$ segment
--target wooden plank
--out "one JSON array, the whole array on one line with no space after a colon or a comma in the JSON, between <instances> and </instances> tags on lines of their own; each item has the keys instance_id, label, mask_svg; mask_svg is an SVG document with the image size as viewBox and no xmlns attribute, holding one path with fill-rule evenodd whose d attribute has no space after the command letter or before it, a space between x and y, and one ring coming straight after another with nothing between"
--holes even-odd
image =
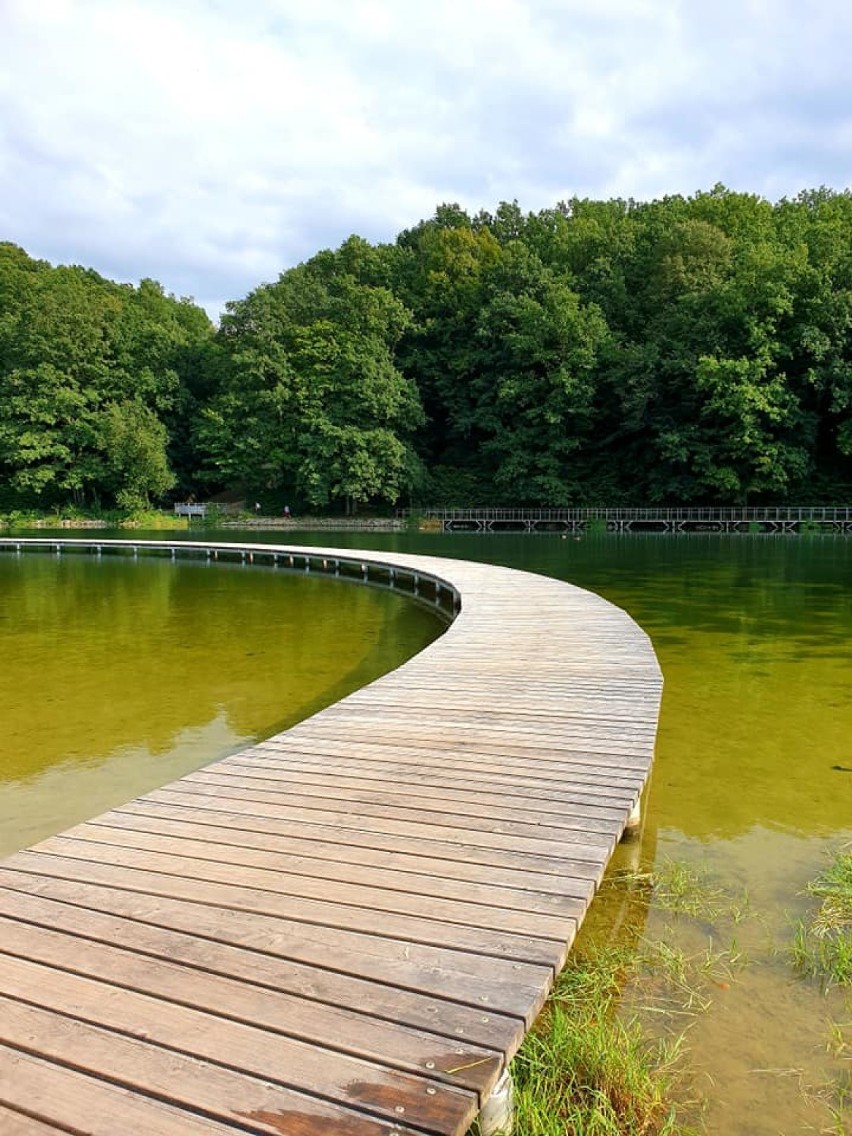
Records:
<instances>
[{"instance_id":1,"label":"wooden plank","mask_svg":"<svg viewBox=\"0 0 852 1136\"><path fill-rule=\"evenodd\" d=\"M652 723L634 722L613 724L609 721L590 720L581 716L556 716L543 709L530 710L526 714L505 711L500 700L495 698L490 705L487 699L478 702L472 699L469 708L451 709L432 701L416 708L418 732L440 729L483 732L494 737L532 733L540 740L590 739L596 745L602 743L620 748L626 744L629 753L643 743L653 745L655 733ZM385 730L388 723L410 724L413 710L397 701L358 703L345 699L324 711L325 721L337 724L369 726Z\"/></svg>"},{"instance_id":2,"label":"wooden plank","mask_svg":"<svg viewBox=\"0 0 852 1136\"><path fill-rule=\"evenodd\" d=\"M284 846L278 849L246 845L245 840L219 844L202 828L187 823L171 826L160 832L140 831L128 824L116 826L91 822L65 833L68 838L119 847L153 852L172 857L188 857L234 868L240 866L275 873L276 890L289 890L296 887L289 879L292 875L399 893L406 911L414 911L416 900L424 898L457 901L479 922L480 907L506 912L500 917L503 927L513 911L580 918L585 910L587 902L558 892L500 886L494 882L487 886L468 881L456 881L422 871L400 871L396 864L391 868L363 866L346 857L336 860L301 855Z\"/></svg>"},{"instance_id":3,"label":"wooden plank","mask_svg":"<svg viewBox=\"0 0 852 1136\"><path fill-rule=\"evenodd\" d=\"M116 1136L116 1132L139 1133L154 1133L158 1136L234 1136L234 1127L169 1105L151 1097L143 1096L95 1076L88 1076L20 1050L0 1044L0 1102L8 1108L32 1112L37 1119L60 1128L63 1132L84 1133L88 1136ZM373 1132L353 1130L351 1136L389 1136L393 1129L388 1125L383 1129L377 1125ZM247 1130L259 1132L264 1130L250 1125ZM315 1127L314 1132L319 1136L320 1130Z\"/></svg>"},{"instance_id":4,"label":"wooden plank","mask_svg":"<svg viewBox=\"0 0 852 1136\"><path fill-rule=\"evenodd\" d=\"M200 823L250 828L253 832L295 836L308 841L324 841L427 855L455 863L463 861L500 869L535 870L558 876L568 874L586 879L600 880L608 854L600 846L569 844L558 847L552 844L527 846L527 842L503 840L499 835L492 841L481 840L477 832L466 839L456 830L447 828L440 832L433 826L418 826L402 821L363 820L347 812L325 811L325 816L311 811L309 820L296 809L290 817L284 808L270 809L263 802L218 801L215 796L171 792L166 788L124 805L120 811L130 813L152 813L159 816L192 816Z\"/></svg>"},{"instance_id":5,"label":"wooden plank","mask_svg":"<svg viewBox=\"0 0 852 1136\"><path fill-rule=\"evenodd\" d=\"M147 869L117 868L76 857L21 853L11 859L11 865L36 874L83 882L92 881L140 893L185 900L191 903L247 913L262 914L312 925L346 929L434 946L447 946L488 956L511 959L559 968L563 964L575 927L569 919L565 921L565 945L554 939L532 939L520 933L502 932L387 912L379 912L352 904L315 900L166 874Z\"/></svg>"},{"instance_id":6,"label":"wooden plank","mask_svg":"<svg viewBox=\"0 0 852 1136\"><path fill-rule=\"evenodd\" d=\"M531 823L558 823L565 817L599 816L603 819L618 821L634 799L635 792L623 789L621 793L611 790L588 794L580 790L553 795L528 793L518 785L510 800L505 790L493 791L486 783L471 789L469 780L452 782L434 773L438 784L432 784L428 772L421 777L405 767L396 767L396 776L365 775L345 762L336 763L329 759L320 767L302 768L291 761L272 767L268 764L219 763L207 776L224 785L236 779L245 786L273 789L287 788L302 794L315 796L322 791L339 796L365 793L374 794L377 802L387 802L403 808L415 801L420 809L455 812L462 808L474 810L471 815L502 816L508 813Z\"/></svg>"},{"instance_id":7,"label":"wooden plank","mask_svg":"<svg viewBox=\"0 0 852 1136\"><path fill-rule=\"evenodd\" d=\"M392 1121L403 1114L407 1122L433 1132L456 1130L478 1112L476 1095L429 1076L418 1077L342 1053L307 1044L269 1031L47 967L0 953L0 980L11 997L0 1003L0 1041L17 1047L24 1045L55 1061L73 1065L83 1073L96 1073L177 1104L186 1104L174 1095L180 1091L181 1077L193 1082L200 1061L226 1066L259 1081L329 1100L344 1108L354 1104L375 1116ZM101 1028L77 1045L72 1034L58 1052L48 1031L27 1043L26 1030L17 1029L9 1008L13 1000L24 1001ZM451 1070L456 1060L453 1047L446 1045L435 1054L436 1066ZM121 1051L120 1036L131 1022L136 1044L126 1048L117 1069L112 1057ZM191 1084L189 1092L199 1108L210 1110L204 1094ZM275 1096L258 1102L261 1111L275 1111ZM176 1068L186 1056L194 1059L189 1068ZM158 1049L168 1049L163 1061Z\"/></svg>"},{"instance_id":8,"label":"wooden plank","mask_svg":"<svg viewBox=\"0 0 852 1136\"><path fill-rule=\"evenodd\" d=\"M584 785L631 789L644 783L648 770L598 764L594 758L580 756L563 759L552 754L536 757L535 761L505 753L497 755L480 754L468 748L448 751L444 747L386 746L353 740L345 743L339 739L292 739L283 734L260 743L250 751L244 751L222 760L255 764L260 767L277 762L285 764L292 760L318 762L342 757L351 768L376 763L431 769L433 776L444 775L475 782L483 772L500 779L521 778L555 792L562 786Z\"/></svg>"},{"instance_id":9,"label":"wooden plank","mask_svg":"<svg viewBox=\"0 0 852 1136\"><path fill-rule=\"evenodd\" d=\"M320 718L317 727L310 732L311 737L322 738L326 737L374 742L380 745L416 744L443 748L444 752L456 749L472 749L477 753L510 753L533 759L555 750L578 761L581 754L605 764L605 759L610 758L610 765L617 768L647 769L650 755L646 757L643 746L635 742L595 738L592 734L583 737L558 734L558 741L525 729L485 729L471 721L467 727L460 722L444 728L437 714L432 722L419 722L416 731L402 718L398 721Z\"/></svg>"},{"instance_id":10,"label":"wooden plank","mask_svg":"<svg viewBox=\"0 0 852 1136\"><path fill-rule=\"evenodd\" d=\"M79 1070L84 1055L83 1073L109 1079L127 1091L164 1099L171 1108L188 1110L188 1115L201 1111L215 1123L228 1125L227 1132L244 1131L248 1121L249 1131L281 1135L283 1118L302 1116L309 1118L314 1131L348 1131L399 1132L398 1127L378 1123L346 1107L327 1103L243 1072L214 1065L61 1015L57 1012L0 996L0 1036L31 1048L38 1046L40 1057ZM148 1119L148 1124L157 1124L161 1114L157 1109ZM149 1127L129 1131L153 1131Z\"/></svg>"},{"instance_id":11,"label":"wooden plank","mask_svg":"<svg viewBox=\"0 0 852 1136\"><path fill-rule=\"evenodd\" d=\"M315 825L328 826L371 834L412 837L429 844L452 846L456 857L470 850L480 850L489 856L494 852L520 853L552 861L563 859L585 861L602 867L608 860L616 841L615 830L609 839L604 833L592 833L583 841L576 832L577 840L568 839L572 830L561 830L559 841L483 829L469 829L460 817L456 826L423 823L394 817L376 817L329 801L326 809L307 809L289 806L282 800L272 803L249 795L220 797L214 792L198 791L200 786L184 787L171 786L145 795L141 800L155 804L175 804L227 815L295 822L308 834Z\"/></svg>"},{"instance_id":12,"label":"wooden plank","mask_svg":"<svg viewBox=\"0 0 852 1136\"><path fill-rule=\"evenodd\" d=\"M0 1132L5 1136L56 1136L63 1131L67 1133L67 1129L60 1129L41 1120L17 1111L13 1111L0 1104Z\"/></svg>"},{"instance_id":13,"label":"wooden plank","mask_svg":"<svg viewBox=\"0 0 852 1136\"><path fill-rule=\"evenodd\" d=\"M515 847L534 853L552 854L570 846L575 856L585 855L579 849L597 848L597 858L606 860L622 828L616 823L603 825L594 818L577 822L577 827L546 825L507 819L470 817L462 813L430 813L426 810L401 809L354 799L317 798L294 794L264 793L260 790L187 779L145 796L152 800L188 798L213 802L230 810L243 803L259 815L293 816L308 825L315 820L323 823L336 813L335 824L341 815L350 816L361 827L367 826L378 831L408 832L438 839L454 839L458 843L503 848Z\"/></svg>"},{"instance_id":14,"label":"wooden plank","mask_svg":"<svg viewBox=\"0 0 852 1136\"><path fill-rule=\"evenodd\" d=\"M579 899L585 904L595 892L593 876L578 874L589 868L586 864L560 861L565 874L502 866L497 873L492 866L469 861L431 856L427 845L418 853L392 847L364 847L354 843L334 828L321 829L319 838L309 839L290 833L268 833L262 828L248 828L240 818L222 817L220 823L208 822L201 810L139 803L132 808L114 810L98 818L98 825L141 834L180 835L202 848L224 845L241 849L279 852L294 859L355 868L360 865L421 877L429 882L429 887L454 889L485 884L493 891L496 903L505 891L529 894L534 902L536 893Z\"/></svg>"},{"instance_id":15,"label":"wooden plank","mask_svg":"<svg viewBox=\"0 0 852 1136\"><path fill-rule=\"evenodd\" d=\"M553 975L552 966L490 956L449 947L396 939L377 933L356 932L331 926L305 924L283 918L108 887L53 877L0 870L0 886L101 910L221 942L320 967L332 965L343 974L397 985L436 997L451 998L463 1004L492 1009L531 1021L529 1006L540 1008Z\"/></svg>"},{"instance_id":16,"label":"wooden plank","mask_svg":"<svg viewBox=\"0 0 852 1136\"><path fill-rule=\"evenodd\" d=\"M333 747L318 747L317 752L281 751L259 747L253 756L235 755L216 764L219 772L254 774L283 777L300 774L322 777L327 771L332 777L341 774L385 782L414 778L423 795L433 796L445 789L468 790L472 783L482 787L483 793L497 797L504 802L508 793L519 793L525 802L554 802L579 800L589 803L609 797L619 800L632 800L644 779L640 777L592 775L580 768L558 776L513 772L511 768L465 761L462 767L442 768L424 760L423 756L405 756L394 750L392 754L371 751L361 757L352 752L346 756L333 752Z\"/></svg>"},{"instance_id":17,"label":"wooden plank","mask_svg":"<svg viewBox=\"0 0 852 1136\"><path fill-rule=\"evenodd\" d=\"M326 844L386 852L393 857L399 854L438 860L447 865L446 872L455 875L461 870L460 865L499 869L498 878L511 871L523 873L533 871L563 879L570 877L597 883L602 876L605 859L598 849L579 849L584 858L576 858L576 846L571 846L571 855L558 854L552 847L549 854L525 852L436 839L431 833L428 838L359 827L344 814L334 814L324 823L301 824L272 812L262 816L249 805L237 801L223 807L212 798L193 799L173 794L167 801L150 794L114 811L129 815L162 816L192 819L193 823L232 827L236 830L273 835L285 839L300 839L312 844Z\"/></svg>"},{"instance_id":18,"label":"wooden plank","mask_svg":"<svg viewBox=\"0 0 852 1136\"><path fill-rule=\"evenodd\" d=\"M360 690L346 696L346 703L379 705L385 697L402 698L410 707L444 705L452 709L465 709L476 700L478 706L495 703L505 713L527 713L532 705L556 717L582 720L587 723L598 721L631 723L635 720L653 723L660 683L643 683L629 687L624 682L612 683L609 691L602 689L600 681L586 682L574 679L557 682L543 678L537 682L491 676L486 686L477 675L472 675L468 668L458 668L453 675L447 666L437 673L421 669L416 682L405 670L393 672L376 680L367 691Z\"/></svg>"},{"instance_id":19,"label":"wooden plank","mask_svg":"<svg viewBox=\"0 0 852 1136\"><path fill-rule=\"evenodd\" d=\"M100 942L0 917L0 972L5 992L44 1004L41 997L16 984L14 968L10 973L4 954L147 995L207 1013L222 1016L312 1044L424 1076L433 1076L470 1091L481 1091L499 1073L503 1060L502 1053L465 1042L457 1061L454 1054L461 1042L457 1037L451 1047L448 1037L369 1015L371 1006L362 1004L356 1009L328 1005L226 976L210 974L171 960L140 958L139 954ZM77 1003L59 1001L69 987L63 980L48 1004L66 1013L78 1013ZM435 1062L436 1052L453 1053L452 1061ZM105 994L95 991L95 999L116 998L114 989ZM89 1019L104 1023L99 1010ZM462 1067L455 1075L447 1071L454 1067Z\"/></svg>"},{"instance_id":20,"label":"wooden plank","mask_svg":"<svg viewBox=\"0 0 852 1136\"><path fill-rule=\"evenodd\" d=\"M380 729L371 723L349 722L345 728L340 723L318 718L309 733L293 726L292 739L298 743L304 736L316 741L335 741L346 745L348 740L385 747L407 746L447 754L468 753L522 758L535 766L552 758L573 763L583 762L596 768L631 771L647 773L652 755L640 746L619 747L609 742L596 746L592 739L581 740L561 738L557 745L552 739L539 739L522 731L504 731L499 740L495 735L457 726L444 732L434 725L430 731L406 729L402 723Z\"/></svg>"},{"instance_id":21,"label":"wooden plank","mask_svg":"<svg viewBox=\"0 0 852 1136\"><path fill-rule=\"evenodd\" d=\"M87 828L80 827L74 836L65 835L49 839L32 851L61 859L71 858L109 869L128 868L180 880L223 885L244 890L256 903L258 893L276 898L311 900L364 908L375 914L385 913L416 917L446 925L447 942L452 941L453 927L490 929L557 941L571 935L583 908L574 904L572 913L543 914L527 908L496 907L485 902L471 902L419 894L413 890L405 891L291 873L283 866L274 870L179 854L176 841L160 838L157 850L134 846L127 840L122 845L84 838Z\"/></svg>"},{"instance_id":22,"label":"wooden plank","mask_svg":"<svg viewBox=\"0 0 852 1136\"><path fill-rule=\"evenodd\" d=\"M452 987L439 999L434 993L392 984L394 979L418 983L417 960L410 961L406 973L390 972L383 983L287 958L266 951L212 940L196 934L58 901L31 892L21 893L1 888L0 910L6 917L36 928L76 935L84 943L113 945L146 957L171 962L178 958L183 966L247 982L260 988L294 996L332 1007L354 1007L377 1018L476 1045L481 1038L503 1050L514 1050L522 1037L522 1022L510 1012L503 1015L492 1008L484 1015L479 997L493 1004L494 976L489 984L476 975L456 975L455 982L464 981L471 1006L451 999ZM518 996L527 999L541 973L528 977L529 986L520 988ZM444 951L445 973L452 980L453 953ZM335 953L334 964L347 966L352 952ZM434 963L429 969L434 981L438 966ZM516 971L512 974L516 985L522 976ZM258 947L272 945L260 940Z\"/></svg>"},{"instance_id":23,"label":"wooden plank","mask_svg":"<svg viewBox=\"0 0 852 1136\"><path fill-rule=\"evenodd\" d=\"M503 831L498 822L509 822L520 835L520 825L538 830L577 830L583 833L609 832L624 819L629 809L627 802L563 803L558 811L527 808L522 800L497 804L480 803L475 793L457 793L449 789L443 797L424 796L414 782L385 787L372 784L362 789L346 783L346 779L327 775L325 786L285 779L264 778L260 772L252 776L233 777L229 772L212 769L199 771L182 779L182 786L208 786L222 790L220 796L228 797L233 790L240 794L239 799L249 799L241 794L261 794L257 799L266 800L284 796L293 805L309 809L328 799L366 807L365 814L372 816L401 815L425 823L455 823L459 816L466 816L468 824L486 831Z\"/></svg>"}]
</instances>

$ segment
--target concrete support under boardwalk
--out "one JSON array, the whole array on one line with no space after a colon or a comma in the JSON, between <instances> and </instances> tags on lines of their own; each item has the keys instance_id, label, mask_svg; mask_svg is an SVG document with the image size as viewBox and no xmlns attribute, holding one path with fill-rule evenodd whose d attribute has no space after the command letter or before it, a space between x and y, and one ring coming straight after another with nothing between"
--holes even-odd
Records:
<instances>
[{"instance_id":1,"label":"concrete support under boardwalk","mask_svg":"<svg viewBox=\"0 0 852 1136\"><path fill-rule=\"evenodd\" d=\"M510 1136L513 1130L514 1108L514 1089L510 1072L507 1068L500 1077L480 1113L478 1120L480 1136Z\"/></svg>"},{"instance_id":2,"label":"concrete support under boardwalk","mask_svg":"<svg viewBox=\"0 0 852 1136\"><path fill-rule=\"evenodd\" d=\"M636 832L640 829L642 821L641 806L641 797L637 797L635 802L627 819L625 830L625 836Z\"/></svg>"}]
</instances>

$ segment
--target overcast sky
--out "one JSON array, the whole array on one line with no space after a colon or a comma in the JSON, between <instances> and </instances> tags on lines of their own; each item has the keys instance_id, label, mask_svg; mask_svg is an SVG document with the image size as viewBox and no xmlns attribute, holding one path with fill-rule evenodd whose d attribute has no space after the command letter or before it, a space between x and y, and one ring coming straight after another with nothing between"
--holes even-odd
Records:
<instances>
[{"instance_id":1,"label":"overcast sky","mask_svg":"<svg viewBox=\"0 0 852 1136\"><path fill-rule=\"evenodd\" d=\"M549 207L570 196L649 198L710 188L717 182L774 199L823 184L840 190L852 184L852 5L846 0L0 0L0 237L53 262L85 264L114 279L135 281L150 275L175 294L192 296L215 316L221 306L324 247L335 247L351 233L386 241L449 201L474 211L516 198L525 211Z\"/></svg>"}]
</instances>

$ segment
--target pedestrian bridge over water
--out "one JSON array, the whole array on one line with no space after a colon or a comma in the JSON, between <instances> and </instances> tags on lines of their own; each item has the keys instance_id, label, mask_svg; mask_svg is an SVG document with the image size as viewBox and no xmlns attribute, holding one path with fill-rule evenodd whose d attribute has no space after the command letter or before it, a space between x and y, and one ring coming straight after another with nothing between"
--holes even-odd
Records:
<instances>
[{"instance_id":1,"label":"pedestrian bridge over water","mask_svg":"<svg viewBox=\"0 0 852 1136\"><path fill-rule=\"evenodd\" d=\"M163 1136L232 1136L236 1133L363 1136L460 1136L486 1105L485 1127L493 1130L500 1100L491 1095L543 1003L649 776L662 681L650 642L628 615L594 594L552 579L488 565L382 552L196 542L3 539L0 552L226 558L398 588L443 612L450 626L429 647L391 673L282 733L0 862L0 1131L5 1136L125 1132Z\"/></svg>"}]
</instances>

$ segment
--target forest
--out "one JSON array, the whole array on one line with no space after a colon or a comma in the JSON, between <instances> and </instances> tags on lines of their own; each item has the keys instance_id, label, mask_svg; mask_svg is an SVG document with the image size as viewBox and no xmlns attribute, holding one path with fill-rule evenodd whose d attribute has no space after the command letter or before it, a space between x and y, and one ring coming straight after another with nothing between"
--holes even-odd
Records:
<instances>
[{"instance_id":1,"label":"forest","mask_svg":"<svg viewBox=\"0 0 852 1136\"><path fill-rule=\"evenodd\" d=\"M833 504L848 501L852 487L852 193L820 189L774 203L718 186L707 192L650 201L573 199L533 214L510 202L474 216L451 204L384 245L353 236L227 304L218 329L195 303L168 295L156 281L117 284L84 267L50 266L11 243L0 243L0 508L131 509L238 489L275 511L284 505L314 511L416 505Z\"/></svg>"}]
</instances>

